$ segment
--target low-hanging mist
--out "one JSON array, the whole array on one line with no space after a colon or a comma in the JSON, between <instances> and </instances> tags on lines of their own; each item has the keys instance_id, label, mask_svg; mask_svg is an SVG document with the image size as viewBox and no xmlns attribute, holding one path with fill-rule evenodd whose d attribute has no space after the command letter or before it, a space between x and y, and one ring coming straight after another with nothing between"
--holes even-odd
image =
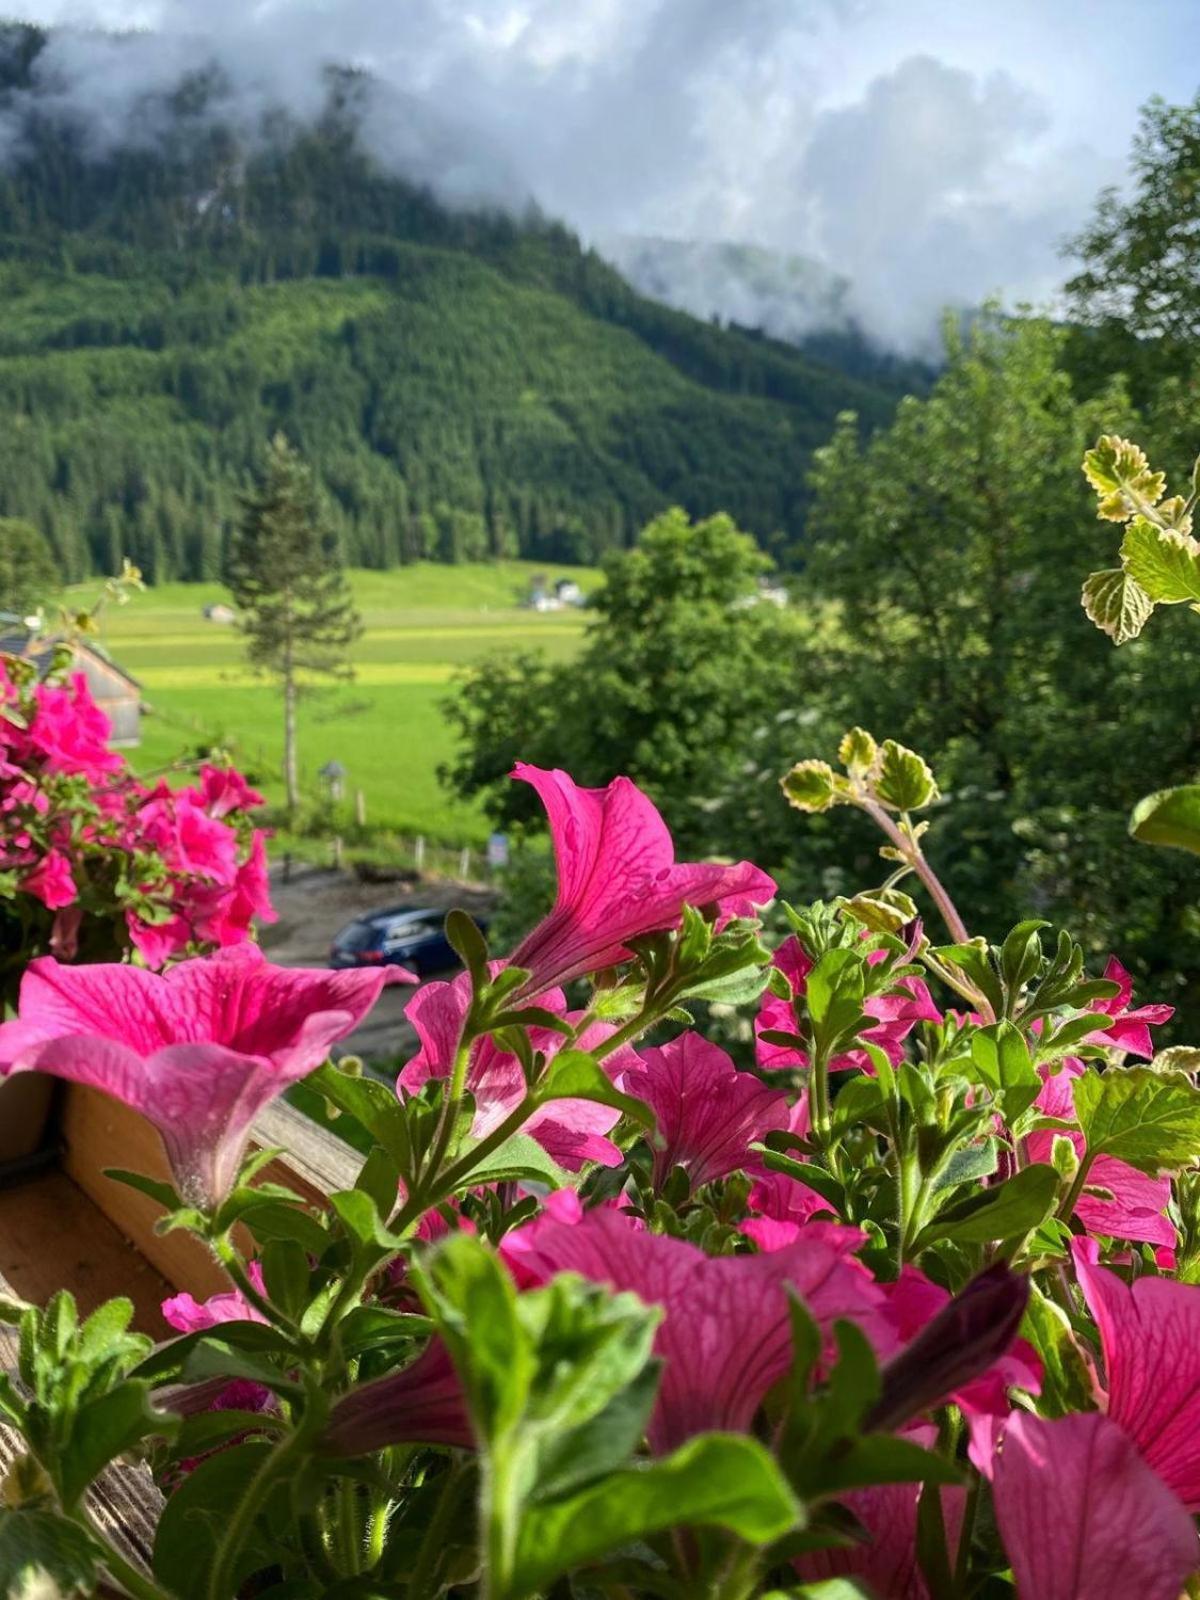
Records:
<instances>
[{"instance_id":1,"label":"low-hanging mist","mask_svg":"<svg viewBox=\"0 0 1200 1600\"><path fill-rule=\"evenodd\" d=\"M992 294L1047 302L1061 281L1060 242L1084 216L1100 183L1120 176L1120 161L1069 118L1071 83L1050 90L1030 62L1031 83L961 31L945 35L956 61L942 58L919 5L902 18L887 0L744 0L593 0L579 5L553 0L412 0L401 13L363 0L8 0L16 16L56 26L28 90L0 108L0 160L18 150L29 102L74 124L98 156L120 144L153 144L184 80L208 74L210 114L257 138L274 108L304 125L323 111L331 63L361 69L359 136L379 163L457 206L497 206L518 213L532 201L624 265L647 262L647 241L669 240L635 281L682 308L786 333L855 324L878 343L906 352L928 352L943 305L972 306ZM832 296L788 280L790 258L805 257L845 286ZM1010 32L1018 41L1029 7L1017 4ZM747 271L748 255L712 247L749 246L760 266ZM1080 34L1082 68L1097 43ZM1164 30L1179 8L1168 0L1159 22ZM761 251L782 259L764 276Z\"/></svg>"}]
</instances>

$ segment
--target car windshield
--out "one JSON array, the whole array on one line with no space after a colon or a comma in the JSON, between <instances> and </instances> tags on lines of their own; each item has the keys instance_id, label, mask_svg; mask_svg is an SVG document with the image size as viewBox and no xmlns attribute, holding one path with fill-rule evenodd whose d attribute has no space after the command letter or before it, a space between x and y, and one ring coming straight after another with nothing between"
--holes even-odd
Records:
<instances>
[{"instance_id":1,"label":"car windshield","mask_svg":"<svg viewBox=\"0 0 1200 1600\"><path fill-rule=\"evenodd\" d=\"M369 922L355 922L350 924L337 935L335 942L335 948L342 952L353 953L370 948L376 937L376 929Z\"/></svg>"}]
</instances>

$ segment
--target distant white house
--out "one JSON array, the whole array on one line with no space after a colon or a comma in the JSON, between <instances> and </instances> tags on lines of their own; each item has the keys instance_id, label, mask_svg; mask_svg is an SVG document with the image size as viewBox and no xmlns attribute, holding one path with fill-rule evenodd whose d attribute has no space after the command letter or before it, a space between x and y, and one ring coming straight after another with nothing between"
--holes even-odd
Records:
<instances>
[{"instance_id":1,"label":"distant white house","mask_svg":"<svg viewBox=\"0 0 1200 1600\"><path fill-rule=\"evenodd\" d=\"M544 575L539 574L533 578L526 603L529 608L539 612L554 612L570 607L582 607L586 602L586 598L579 584L574 579L560 578L551 585Z\"/></svg>"}]
</instances>

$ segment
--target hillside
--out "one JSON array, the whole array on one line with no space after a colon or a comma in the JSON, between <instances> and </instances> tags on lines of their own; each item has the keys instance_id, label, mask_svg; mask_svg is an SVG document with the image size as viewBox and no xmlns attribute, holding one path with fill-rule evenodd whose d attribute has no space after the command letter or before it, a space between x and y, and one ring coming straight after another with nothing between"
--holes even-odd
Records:
<instances>
[{"instance_id":1,"label":"hillside","mask_svg":"<svg viewBox=\"0 0 1200 1600\"><path fill-rule=\"evenodd\" d=\"M374 169L355 140L361 81L334 73L324 120L307 131L278 118L267 136L244 142L207 115L204 75L177 90L161 137L102 154L41 93L36 60L46 37L30 27L0 29L0 115L9 131L0 179L0 515L28 516L49 534L68 578L111 567L127 554L156 581L217 575L224 528L266 436L281 427L313 458L350 562L381 568L417 559L462 560L498 555L584 562L625 541L664 504L679 502L698 515L722 507L785 557L803 522L807 460L847 407L872 425L889 415L897 385L851 377L780 342L707 323L644 298L565 230L540 218L444 210L424 191Z\"/></svg>"}]
</instances>

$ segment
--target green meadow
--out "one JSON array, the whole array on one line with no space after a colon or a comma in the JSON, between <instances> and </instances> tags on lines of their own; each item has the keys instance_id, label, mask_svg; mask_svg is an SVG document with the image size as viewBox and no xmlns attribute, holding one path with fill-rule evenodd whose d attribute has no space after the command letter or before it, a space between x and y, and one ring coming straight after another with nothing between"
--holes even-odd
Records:
<instances>
[{"instance_id":1,"label":"green meadow","mask_svg":"<svg viewBox=\"0 0 1200 1600\"><path fill-rule=\"evenodd\" d=\"M600 579L592 570L514 561L454 566L423 563L387 572L356 570L349 575L366 630L353 651L354 680L316 687L302 699L299 717L299 754L305 798L316 803L321 793L317 770L333 759L346 767L347 797L362 789L369 825L458 845L482 843L489 829L479 808L451 801L437 781L437 765L452 753L453 740L439 707L463 669L491 654L538 646L558 660L571 655L580 645L585 617L576 609L539 614L521 605L535 573L574 578L587 593ZM244 668L242 639L235 626L211 622L202 615L205 605L229 600L218 584L183 583L158 586L103 614L100 642L142 685L145 709L142 745L129 756L144 777L170 768L205 744L221 745L255 778L271 802L281 801L280 761L282 706L277 689ZM88 603L95 590L83 585L69 592L69 602Z\"/></svg>"}]
</instances>

